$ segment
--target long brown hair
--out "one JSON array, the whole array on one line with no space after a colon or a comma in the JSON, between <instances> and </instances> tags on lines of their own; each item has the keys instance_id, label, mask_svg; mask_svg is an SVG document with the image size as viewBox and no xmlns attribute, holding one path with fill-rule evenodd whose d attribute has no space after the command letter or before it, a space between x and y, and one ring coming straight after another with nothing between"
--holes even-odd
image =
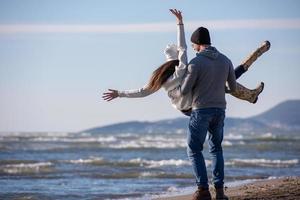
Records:
<instances>
[{"instance_id":1,"label":"long brown hair","mask_svg":"<svg viewBox=\"0 0 300 200\"><path fill-rule=\"evenodd\" d=\"M156 91L160 89L162 86L174 72L175 70L175 66L178 66L179 64L179 60L172 60L166 62L159 67L153 72L148 84L148 89L152 91Z\"/></svg>"}]
</instances>

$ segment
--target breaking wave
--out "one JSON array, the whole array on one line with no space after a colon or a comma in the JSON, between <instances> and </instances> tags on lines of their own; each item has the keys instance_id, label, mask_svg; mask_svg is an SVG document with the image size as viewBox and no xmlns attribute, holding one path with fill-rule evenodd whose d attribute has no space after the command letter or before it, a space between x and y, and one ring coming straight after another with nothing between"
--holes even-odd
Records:
<instances>
[{"instance_id":1,"label":"breaking wave","mask_svg":"<svg viewBox=\"0 0 300 200\"><path fill-rule=\"evenodd\" d=\"M54 170L54 166L53 163L49 162L38 162L36 163L27 163L11 164L1 165L0 167L0 171L1 173L12 174L27 174L44 173L51 172Z\"/></svg>"},{"instance_id":2,"label":"breaking wave","mask_svg":"<svg viewBox=\"0 0 300 200\"><path fill-rule=\"evenodd\" d=\"M111 135L105 134L99 135L95 135L87 133L10 133L12 134L4 133L0 133L0 141L3 142L0 147L0 149L9 149L21 148L25 150L29 149L36 150L53 150L62 151L69 148L99 148L122 149L151 149L149 148L158 149L167 149L186 148L186 135L182 134L145 134L123 133ZM295 136L276 135L272 133L256 134L252 133L246 134L229 133L224 135L223 147L231 147L237 145L247 145L249 141L267 142L288 141L297 141L300 139ZM20 142L20 145L11 145L11 142Z\"/></svg>"},{"instance_id":3,"label":"breaking wave","mask_svg":"<svg viewBox=\"0 0 300 200\"><path fill-rule=\"evenodd\" d=\"M288 167L296 165L300 162L299 161L298 159L284 160L277 160L259 159L233 159L225 163L227 165L242 166L246 167L247 166L253 166L270 167Z\"/></svg>"},{"instance_id":4,"label":"breaking wave","mask_svg":"<svg viewBox=\"0 0 300 200\"><path fill-rule=\"evenodd\" d=\"M92 178L101 179L115 179L134 178L150 178L169 179L184 179L191 178L194 176L190 173L175 173L161 172L157 172L147 171L145 172L128 172L120 173L106 174L100 173L88 174L82 175L84 176Z\"/></svg>"},{"instance_id":5,"label":"breaking wave","mask_svg":"<svg viewBox=\"0 0 300 200\"><path fill-rule=\"evenodd\" d=\"M93 157L91 158L85 159L69 160L63 161L65 162L75 164L81 164L102 165L106 165L118 167L124 167L133 166L151 168L158 168L166 166L173 166L177 167L181 166L190 165L190 162L187 160L178 159L160 160L149 160L138 158L127 160L115 160L117 161L106 160L102 158L98 157ZM212 162L208 160L206 162L209 166Z\"/></svg>"}]
</instances>

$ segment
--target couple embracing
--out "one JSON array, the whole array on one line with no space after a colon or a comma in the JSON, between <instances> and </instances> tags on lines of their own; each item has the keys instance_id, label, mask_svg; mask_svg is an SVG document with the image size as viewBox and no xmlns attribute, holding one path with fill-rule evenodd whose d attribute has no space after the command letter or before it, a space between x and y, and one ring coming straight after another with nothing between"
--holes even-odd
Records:
<instances>
[{"instance_id":1,"label":"couple embracing","mask_svg":"<svg viewBox=\"0 0 300 200\"><path fill-rule=\"evenodd\" d=\"M229 199L224 193L224 163L222 147L223 134L226 104L225 95L227 93L240 99L245 100L251 103L256 103L259 95L263 90L265 84L261 82L257 88L251 90L236 82L241 75L246 72L253 62L260 56L270 48L270 44L267 40L256 50L240 65L234 68L231 61L224 55L211 45L211 41L209 31L204 27L200 27L192 33L191 39L193 50L196 51L196 56L188 62L187 55L187 47L185 39L184 26L182 14L179 10L171 9L171 13L177 18L177 45L167 45L164 53L167 61L154 71L148 83L143 87L139 89L122 91L111 89L107 92L103 93L103 100L110 101L118 97L134 98L145 97L154 93L163 87L166 90L173 106L184 114L190 117L187 136L187 153L191 162L198 189L194 192L193 200L211 199L205 162L202 152L205 140L208 132L208 144L212 162L212 183L215 189L216 199Z\"/></svg>"}]
</instances>

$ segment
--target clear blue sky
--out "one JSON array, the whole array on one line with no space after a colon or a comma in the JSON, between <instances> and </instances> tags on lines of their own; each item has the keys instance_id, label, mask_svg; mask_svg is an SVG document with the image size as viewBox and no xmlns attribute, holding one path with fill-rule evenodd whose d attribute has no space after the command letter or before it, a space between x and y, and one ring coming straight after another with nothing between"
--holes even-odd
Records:
<instances>
[{"instance_id":1,"label":"clear blue sky","mask_svg":"<svg viewBox=\"0 0 300 200\"><path fill-rule=\"evenodd\" d=\"M156 120L183 116L172 107L166 94L163 90L144 99L120 99L107 103L101 99L101 94L109 88L120 89L134 89L143 86L148 80L153 70L164 62L163 48L168 44L176 42L175 18L169 13L168 8L177 8L183 11L188 43L193 29L204 24L210 29L213 45L230 58L236 66L264 40L269 39L272 45L271 50L261 57L239 81L249 88L253 88L262 80L267 85L257 104L253 105L228 96L227 116L246 117L258 114L285 100L292 99L300 99L300 83L299 79L300 69L300 2L296 0L257 0L241 1L237 0L177 1L151 0L152 1L128 0L124 1L106 0L0 0L0 131L77 131L92 127L131 120ZM189 48L189 58L194 57L194 52Z\"/></svg>"}]
</instances>

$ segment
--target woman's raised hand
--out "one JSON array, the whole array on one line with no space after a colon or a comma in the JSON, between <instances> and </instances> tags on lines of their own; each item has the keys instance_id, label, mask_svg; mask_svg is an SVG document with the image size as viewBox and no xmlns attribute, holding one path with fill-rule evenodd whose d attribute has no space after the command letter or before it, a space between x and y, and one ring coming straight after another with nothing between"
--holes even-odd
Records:
<instances>
[{"instance_id":1,"label":"woman's raised hand","mask_svg":"<svg viewBox=\"0 0 300 200\"><path fill-rule=\"evenodd\" d=\"M102 98L106 101L110 101L118 97L119 95L118 96L118 91L113 89L107 89L110 91L103 93L103 94Z\"/></svg>"},{"instance_id":2,"label":"woman's raised hand","mask_svg":"<svg viewBox=\"0 0 300 200\"><path fill-rule=\"evenodd\" d=\"M176 16L177 22L179 24L183 24L183 18L180 10L174 9L170 9L171 13Z\"/></svg>"}]
</instances>

